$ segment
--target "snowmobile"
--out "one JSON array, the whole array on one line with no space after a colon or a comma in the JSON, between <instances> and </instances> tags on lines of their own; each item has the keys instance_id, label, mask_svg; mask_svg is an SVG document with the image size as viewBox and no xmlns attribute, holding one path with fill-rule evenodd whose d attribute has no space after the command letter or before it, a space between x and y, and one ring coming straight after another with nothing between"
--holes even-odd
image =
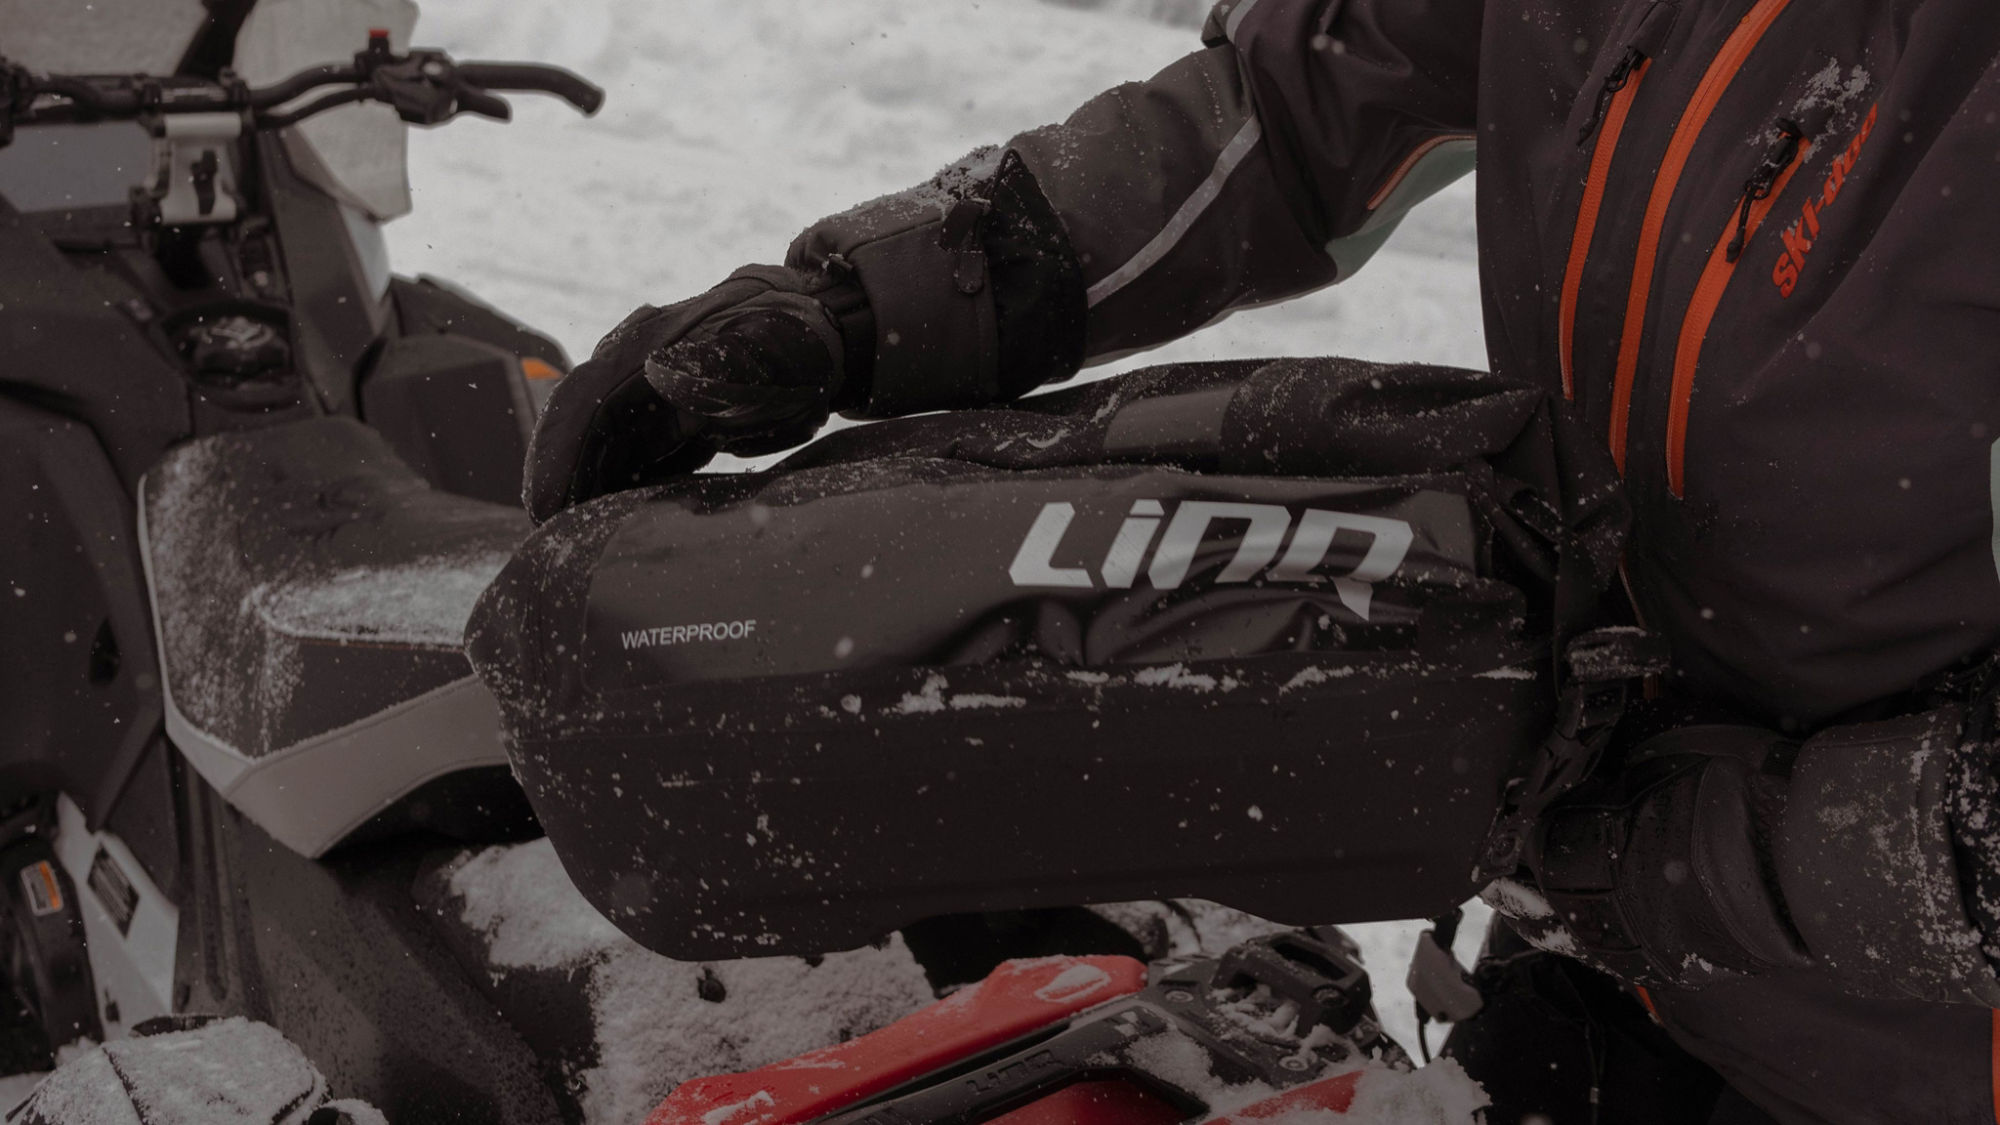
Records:
<instances>
[{"instance_id":1,"label":"snowmobile","mask_svg":"<svg viewBox=\"0 0 2000 1125\"><path fill-rule=\"evenodd\" d=\"M300 9L230 0L209 5L170 73L48 74L0 59L0 483L11 525L0 541L5 689L0 692L0 879L6 976L24 1011L11 1021L14 1070L47 1069L51 1048L184 1013L243 1014L279 1027L343 1087L408 1121L555 1121L564 1118L532 1049L467 979L411 894L420 866L444 841L521 839L537 829L505 762L491 705L471 689L457 631L471 597L529 529L517 495L538 384L567 367L561 348L446 283L392 276L350 134L314 130L354 105L386 106L395 146L405 123L432 126L466 113L507 121L506 92L545 93L594 113L604 94L570 71L530 64L468 62L395 44L409 29L352 26L329 48L321 23L262 28L266 41L325 51L307 67L254 86L235 68L238 33ZM282 480L304 489L264 504Z\"/></svg>"},{"instance_id":2,"label":"snowmobile","mask_svg":"<svg viewBox=\"0 0 2000 1125\"><path fill-rule=\"evenodd\" d=\"M567 367L558 346L444 282L391 275L368 196L321 123L366 102L418 126L510 112L496 92L539 91L592 113L604 95L573 73L531 64L460 62L371 29L354 55L250 84L233 64L258 4L220 0L166 74L48 74L0 60L0 487L19 523L0 543L6 693L0 696L0 927L31 1069L76 1038L109 1039L191 1015L245 1016L281 1030L340 1092L368 1099L396 1122L577 1121L575 980L493 972L454 915L446 876L477 846L549 835L578 889L640 945L686 960L827 953L900 932L934 986L976 986L824 1063L868 1078L782 1120L1089 1120L1070 1097L1134 1122L1253 1112L1242 1091L1335 1112L1355 1097L1354 1059L1395 1059L1337 934L1306 931L1211 959L1021 961L1021 956L1160 952L1075 903L1201 895L1298 923L1435 914L1517 856L1527 818L1579 772L1649 650L1626 634L1579 627L1604 574L1577 577L1573 556L1615 557L1615 488L1551 506L1518 482L1602 478L1540 455L1552 421L1521 393L1423 368L1304 372L1243 363L1127 376L961 423L923 418L835 434L767 474L701 476L589 505L534 532L516 500L540 389ZM1488 440L1411 465L1315 460L1331 418L1381 416L1386 403L1485 419ZM729 551L743 604L679 610L715 574L685 567L690 541ZM730 1079L686 1086L655 1120L777 1121L723 1112ZM1254 457L1219 440L1282 399L1304 431L1254 434ZM1206 1091L1159 1057L1161 1036L1194 1049L1233 1092ZM1257 747L1222 776L1178 747ZM997 581L953 561L993 556Z\"/></svg>"}]
</instances>

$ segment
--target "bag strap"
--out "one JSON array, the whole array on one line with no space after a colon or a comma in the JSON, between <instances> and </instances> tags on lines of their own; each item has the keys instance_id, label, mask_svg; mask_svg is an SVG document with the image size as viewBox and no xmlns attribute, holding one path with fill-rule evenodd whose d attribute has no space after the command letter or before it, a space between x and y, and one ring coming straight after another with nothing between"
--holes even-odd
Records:
<instances>
[{"instance_id":1,"label":"bag strap","mask_svg":"<svg viewBox=\"0 0 2000 1125\"><path fill-rule=\"evenodd\" d=\"M1621 626L1589 630L1572 637L1564 647L1556 712L1549 737L1541 743L1527 769L1504 793L1475 872L1480 883L1515 873L1534 823L1550 804L1589 774L1623 715L1635 689L1648 677L1663 674L1671 664L1665 638L1637 627Z\"/></svg>"}]
</instances>

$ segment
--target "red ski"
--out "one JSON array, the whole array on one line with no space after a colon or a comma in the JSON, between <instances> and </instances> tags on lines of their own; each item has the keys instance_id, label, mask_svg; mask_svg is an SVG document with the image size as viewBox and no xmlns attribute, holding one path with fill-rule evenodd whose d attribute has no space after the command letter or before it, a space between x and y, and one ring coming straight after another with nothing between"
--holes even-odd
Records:
<instances>
[{"instance_id":1,"label":"red ski","mask_svg":"<svg viewBox=\"0 0 2000 1125\"><path fill-rule=\"evenodd\" d=\"M1244 1125L1306 1110L1346 1113L1369 1066L1409 1069L1409 1059L1380 1030L1370 1007L1367 977L1343 935L1282 933L1248 942L1215 959L1148 967L1124 957L1066 957L1006 962L981 982L876 1032L752 1071L697 1079L679 1086L652 1114L646 1125L1168 1125L1185 1122Z\"/></svg>"}]
</instances>

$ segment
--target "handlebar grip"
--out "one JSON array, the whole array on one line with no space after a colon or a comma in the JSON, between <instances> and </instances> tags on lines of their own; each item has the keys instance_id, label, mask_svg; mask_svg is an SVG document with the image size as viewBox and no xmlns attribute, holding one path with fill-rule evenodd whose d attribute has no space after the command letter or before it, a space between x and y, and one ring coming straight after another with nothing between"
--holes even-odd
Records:
<instances>
[{"instance_id":1,"label":"handlebar grip","mask_svg":"<svg viewBox=\"0 0 2000 1125\"><path fill-rule=\"evenodd\" d=\"M572 72L562 68L535 64L470 62L457 65L457 74L465 82L484 89L498 91L526 91L547 93L564 99L587 115L594 114L603 104L606 95L602 89Z\"/></svg>"}]
</instances>

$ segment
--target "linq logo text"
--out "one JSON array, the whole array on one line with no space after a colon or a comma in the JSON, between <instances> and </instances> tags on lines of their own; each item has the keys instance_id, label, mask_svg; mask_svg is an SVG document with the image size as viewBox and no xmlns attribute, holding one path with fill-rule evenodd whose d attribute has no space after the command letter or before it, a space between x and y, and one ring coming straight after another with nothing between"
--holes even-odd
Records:
<instances>
[{"instance_id":1,"label":"linq logo text","mask_svg":"<svg viewBox=\"0 0 2000 1125\"><path fill-rule=\"evenodd\" d=\"M1345 607L1364 620L1369 619L1374 584L1392 576L1404 563L1414 539L1413 527L1402 520L1311 508L1296 516L1285 506L1237 502L1189 501L1177 504L1170 520L1160 500L1136 500L1094 574L1085 566L1056 566L1057 555L1075 559L1077 549L1062 550L1077 509L1069 502L1045 503L1008 569L1014 585L1023 587L1089 589L1099 586L1124 590L1136 586L1142 572L1152 588L1177 589L1185 580L1203 540L1217 521L1247 522L1230 561L1213 580L1218 583L1246 583L1261 577L1271 582L1313 585L1330 582ZM1344 530L1369 536L1369 546L1354 565L1337 574L1320 571L1336 536Z\"/></svg>"}]
</instances>

